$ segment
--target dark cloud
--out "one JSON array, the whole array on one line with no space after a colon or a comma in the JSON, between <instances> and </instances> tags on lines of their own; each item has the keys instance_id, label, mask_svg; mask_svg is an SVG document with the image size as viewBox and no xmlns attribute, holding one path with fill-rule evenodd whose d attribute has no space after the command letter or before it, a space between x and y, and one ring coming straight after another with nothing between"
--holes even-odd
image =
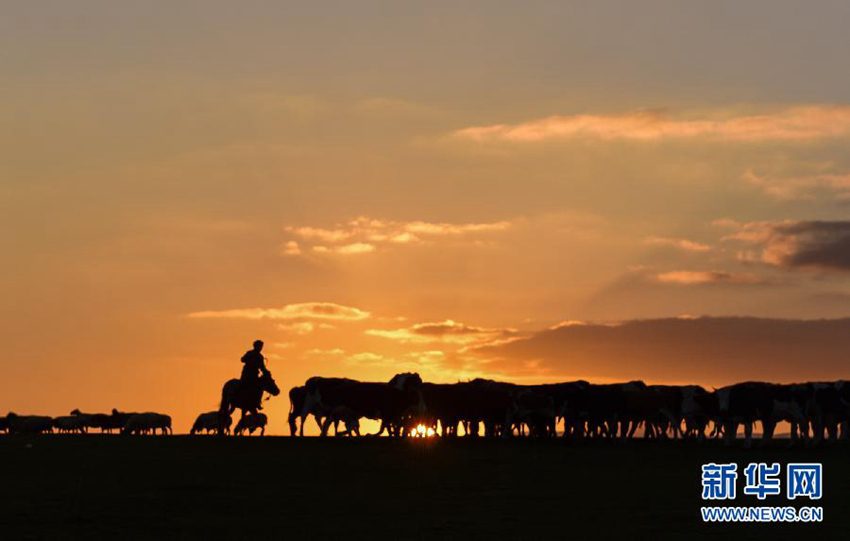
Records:
<instances>
[{"instance_id":1,"label":"dark cloud","mask_svg":"<svg viewBox=\"0 0 850 541\"><path fill-rule=\"evenodd\" d=\"M740 253L741 259L759 261L785 268L811 268L846 272L850 271L850 221L786 221L782 222L754 222L732 225L738 231L725 238L759 246L760 252L744 251Z\"/></svg>"},{"instance_id":2,"label":"dark cloud","mask_svg":"<svg viewBox=\"0 0 850 541\"><path fill-rule=\"evenodd\" d=\"M491 369L505 373L526 372L529 365L533 365L541 375L625 379L640 378L650 381L694 382L711 385L747 380L791 381L850 378L850 319L816 320L792 320L743 317L702 317L635 320L614 325L598 324L570 325L539 332L530 337L503 344L484 346L474 350Z\"/></svg>"},{"instance_id":3,"label":"dark cloud","mask_svg":"<svg viewBox=\"0 0 850 541\"><path fill-rule=\"evenodd\" d=\"M844 271L850 271L850 221L810 221L777 227L778 234L792 236L796 239L796 249L784 259L784 263L789 266L814 267Z\"/></svg>"}]
</instances>

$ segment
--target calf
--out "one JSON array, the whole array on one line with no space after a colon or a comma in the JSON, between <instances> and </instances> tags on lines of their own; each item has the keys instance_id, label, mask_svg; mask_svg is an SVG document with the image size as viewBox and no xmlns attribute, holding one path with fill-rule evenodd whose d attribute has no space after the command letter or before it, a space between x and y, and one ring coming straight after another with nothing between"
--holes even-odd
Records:
<instances>
[{"instance_id":1,"label":"calf","mask_svg":"<svg viewBox=\"0 0 850 541\"><path fill-rule=\"evenodd\" d=\"M261 412L256 414L246 414L241 417L234 430L234 435L239 436L247 429L251 435L255 430L260 429L260 436L264 436L265 429L267 422L267 416Z\"/></svg>"},{"instance_id":2,"label":"calf","mask_svg":"<svg viewBox=\"0 0 850 541\"><path fill-rule=\"evenodd\" d=\"M345 406L337 407L329 414L335 424L342 422L345 428L342 432L335 429L335 436L360 436L360 425L358 413L352 409Z\"/></svg>"}]
</instances>

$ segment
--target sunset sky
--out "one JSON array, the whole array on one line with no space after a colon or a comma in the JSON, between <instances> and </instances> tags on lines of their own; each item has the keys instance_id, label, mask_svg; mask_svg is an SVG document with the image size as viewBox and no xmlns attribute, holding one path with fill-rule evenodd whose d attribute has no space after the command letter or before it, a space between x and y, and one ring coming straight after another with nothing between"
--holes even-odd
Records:
<instances>
[{"instance_id":1,"label":"sunset sky","mask_svg":"<svg viewBox=\"0 0 850 541\"><path fill-rule=\"evenodd\" d=\"M743 379L786 381L850 377L850 310L850 4L842 1L688 2L330 2L318 3L190 1L158 4L84 0L76 2L16 2L0 8L0 231L4 255L0 271L0 412L62 414L68 411L151 410L172 413L177 431L186 431L197 413L217 408L222 382L240 373L240 357L257 337L265 340L270 369L285 390L317 374L385 381L400 371L417 371L427 380L448 382L480 376L523 382L575 379L724 384ZM267 403L273 432L283 432L289 400L284 395Z\"/></svg>"}]
</instances>

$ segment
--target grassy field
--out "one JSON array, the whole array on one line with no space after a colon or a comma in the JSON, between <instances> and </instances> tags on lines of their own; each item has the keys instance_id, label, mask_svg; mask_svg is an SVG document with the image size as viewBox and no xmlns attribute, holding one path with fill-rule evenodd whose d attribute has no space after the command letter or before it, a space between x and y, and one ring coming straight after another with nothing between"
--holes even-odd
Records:
<instances>
[{"instance_id":1,"label":"grassy field","mask_svg":"<svg viewBox=\"0 0 850 541\"><path fill-rule=\"evenodd\" d=\"M562 442L519 441L421 441L363 438L358 440L305 438L126 437L84 436L0 437L0 539L409 539L776 539L840 539L850 533L850 448L843 446L815 449L785 449L786 442L750 450L689 442L566 445ZM750 461L815 461L824 463L823 524L745 525L707 525L700 523L700 464L711 461L738 462L740 470ZM759 505L755 498L738 496L737 505ZM764 505L786 505L783 497L773 497Z\"/></svg>"}]
</instances>

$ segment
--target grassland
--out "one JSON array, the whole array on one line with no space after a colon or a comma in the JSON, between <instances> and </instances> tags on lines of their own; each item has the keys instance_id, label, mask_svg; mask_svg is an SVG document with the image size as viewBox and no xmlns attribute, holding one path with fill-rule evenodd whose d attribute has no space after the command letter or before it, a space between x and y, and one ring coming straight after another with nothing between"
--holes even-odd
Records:
<instances>
[{"instance_id":1,"label":"grassland","mask_svg":"<svg viewBox=\"0 0 850 541\"><path fill-rule=\"evenodd\" d=\"M419 441L364 438L358 440L272 437L261 438L76 436L0 437L0 539L212 539L623 539L840 539L850 530L850 447L786 449L787 442L750 450L689 442L566 445L562 442L461 440ZM700 523L700 464L711 461L764 462L815 461L824 462L823 524L746 525L707 525ZM757 499L739 497L737 505L758 505ZM765 505L786 505L785 499L776 496Z\"/></svg>"}]
</instances>

